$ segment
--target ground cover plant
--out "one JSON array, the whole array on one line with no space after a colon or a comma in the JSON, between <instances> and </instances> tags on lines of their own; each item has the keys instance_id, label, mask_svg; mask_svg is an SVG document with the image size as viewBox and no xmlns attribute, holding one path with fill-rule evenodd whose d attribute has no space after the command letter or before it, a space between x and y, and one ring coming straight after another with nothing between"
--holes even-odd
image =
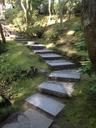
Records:
<instances>
[{"instance_id":1,"label":"ground cover plant","mask_svg":"<svg viewBox=\"0 0 96 128\"><path fill-rule=\"evenodd\" d=\"M23 70L24 71L29 70L31 66L35 67L38 69L42 69L44 70L48 68L46 65L47 64L41 63L43 62L38 60L40 59L35 55L31 55L31 50L30 50L23 44L22 44L18 42L8 42L6 48L7 46L7 52L1 54L0 59L0 95L0 119L1 119L13 111L13 112L19 110L23 108L22 102L23 104L24 102L24 98L28 96L36 91L36 86L44 80L45 76L38 73L36 75L32 76L27 76L26 78L26 74L21 74ZM5 99L6 97L6 101Z\"/></svg>"}]
</instances>

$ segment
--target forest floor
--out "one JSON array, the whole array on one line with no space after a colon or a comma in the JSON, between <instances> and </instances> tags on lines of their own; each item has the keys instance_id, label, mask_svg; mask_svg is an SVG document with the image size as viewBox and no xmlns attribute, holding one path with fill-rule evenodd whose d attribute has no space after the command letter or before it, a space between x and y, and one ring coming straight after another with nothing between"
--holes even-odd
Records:
<instances>
[{"instance_id":1,"label":"forest floor","mask_svg":"<svg viewBox=\"0 0 96 128\"><path fill-rule=\"evenodd\" d=\"M91 93L90 94L91 90L96 90L96 78L94 75L90 77L86 74L82 74L82 77L80 81L75 84L75 90L72 98L68 99L65 98L64 101L66 105L65 109L63 111L60 116L57 117L54 123L54 125L58 126L60 128L89 128L96 128L96 113L95 108L96 110L96 101L95 96L96 98L96 92L95 95ZM63 25L62 29L59 28L61 27L57 24L51 25L47 27L46 28L44 34L42 38L37 40L38 42L46 44L48 48L57 50L63 54L67 56L76 61L78 61L82 64L84 64L86 60L87 62L88 60L88 56L85 44L84 43L84 35L80 24L80 20L79 18L75 18L70 21L66 21ZM14 41L7 44L7 48L8 48L7 52L4 53L0 55L0 64L3 68L4 69L9 68L10 70L16 66L20 66L24 69L28 68L33 65L34 66L40 69L43 69L48 70L48 68L46 64L39 60L38 56L30 54L30 50L26 48L23 44ZM23 109L23 105L24 101L27 96L31 95L37 91L37 87L40 83L46 79L44 75L36 75L38 76L32 78L27 78L21 79L11 84L13 94L11 102L12 102L12 107L4 108L0 108L0 118L1 118L8 114L16 112Z\"/></svg>"}]
</instances>

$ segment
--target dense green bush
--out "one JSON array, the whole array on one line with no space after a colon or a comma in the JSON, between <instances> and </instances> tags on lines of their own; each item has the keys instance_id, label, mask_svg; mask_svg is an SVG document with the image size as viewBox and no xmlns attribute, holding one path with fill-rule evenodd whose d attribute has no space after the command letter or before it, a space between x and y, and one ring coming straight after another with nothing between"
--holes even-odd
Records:
<instances>
[{"instance_id":1,"label":"dense green bush","mask_svg":"<svg viewBox=\"0 0 96 128\"><path fill-rule=\"evenodd\" d=\"M28 26L27 31L26 29L26 34L31 37L37 37L41 38L44 32L44 28L42 26L38 25L36 26Z\"/></svg>"},{"instance_id":2,"label":"dense green bush","mask_svg":"<svg viewBox=\"0 0 96 128\"><path fill-rule=\"evenodd\" d=\"M90 87L89 88L87 92L87 100L90 105L95 108L96 108L96 84L93 83L96 83L96 79L95 81L93 80L94 81Z\"/></svg>"},{"instance_id":3,"label":"dense green bush","mask_svg":"<svg viewBox=\"0 0 96 128\"><path fill-rule=\"evenodd\" d=\"M84 61L82 67L80 69L81 73L84 74L88 74L90 77L92 74L92 65L89 59L88 61Z\"/></svg>"},{"instance_id":4,"label":"dense green bush","mask_svg":"<svg viewBox=\"0 0 96 128\"><path fill-rule=\"evenodd\" d=\"M0 43L0 54L7 51L6 44L2 43Z\"/></svg>"},{"instance_id":5,"label":"dense green bush","mask_svg":"<svg viewBox=\"0 0 96 128\"><path fill-rule=\"evenodd\" d=\"M83 38L79 40L80 41L74 44L74 45L77 51L81 51L82 50L86 51L87 49L86 43L84 38Z\"/></svg>"},{"instance_id":6,"label":"dense green bush","mask_svg":"<svg viewBox=\"0 0 96 128\"><path fill-rule=\"evenodd\" d=\"M7 67L6 68L2 66L0 68L0 95L2 95L8 98L9 98L12 93L10 90L11 90L11 86L12 82L14 82L19 79L22 79L23 77L21 74L22 68L18 65L16 66L12 66L11 68Z\"/></svg>"},{"instance_id":7,"label":"dense green bush","mask_svg":"<svg viewBox=\"0 0 96 128\"><path fill-rule=\"evenodd\" d=\"M57 42L56 41L56 39L60 37L58 36L63 33L63 26L61 29L60 24L55 24L54 26L44 33L44 37L49 41Z\"/></svg>"}]
</instances>

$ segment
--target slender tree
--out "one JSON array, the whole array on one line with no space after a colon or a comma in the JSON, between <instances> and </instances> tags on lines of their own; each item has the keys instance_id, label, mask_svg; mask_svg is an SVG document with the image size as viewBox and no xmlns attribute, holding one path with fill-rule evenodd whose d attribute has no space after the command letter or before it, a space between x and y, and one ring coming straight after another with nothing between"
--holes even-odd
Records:
<instances>
[{"instance_id":1,"label":"slender tree","mask_svg":"<svg viewBox=\"0 0 96 128\"><path fill-rule=\"evenodd\" d=\"M51 12L51 0L48 0L48 5L49 17L49 21L50 21L52 13Z\"/></svg>"},{"instance_id":2,"label":"slender tree","mask_svg":"<svg viewBox=\"0 0 96 128\"><path fill-rule=\"evenodd\" d=\"M82 0L82 21L84 26L85 34L87 42L89 56L92 63L92 66L96 74L96 0Z\"/></svg>"},{"instance_id":3,"label":"slender tree","mask_svg":"<svg viewBox=\"0 0 96 128\"><path fill-rule=\"evenodd\" d=\"M31 13L32 9L32 2L31 4L32 0L21 0L21 6L24 12L25 18L27 25L29 24L30 20Z\"/></svg>"},{"instance_id":4,"label":"slender tree","mask_svg":"<svg viewBox=\"0 0 96 128\"><path fill-rule=\"evenodd\" d=\"M6 43L6 40L4 35L3 30L1 23L0 24L0 32L3 44L4 43Z\"/></svg>"},{"instance_id":5,"label":"slender tree","mask_svg":"<svg viewBox=\"0 0 96 128\"><path fill-rule=\"evenodd\" d=\"M59 11L60 23L60 24L62 28L63 18L63 6L64 2L61 0L59 0Z\"/></svg>"}]
</instances>

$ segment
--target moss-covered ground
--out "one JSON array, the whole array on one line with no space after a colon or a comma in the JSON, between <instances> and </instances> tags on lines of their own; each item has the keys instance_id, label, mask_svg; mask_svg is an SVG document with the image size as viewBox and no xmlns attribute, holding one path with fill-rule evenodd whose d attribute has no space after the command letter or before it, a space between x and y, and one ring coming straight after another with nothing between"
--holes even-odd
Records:
<instances>
[{"instance_id":1,"label":"moss-covered ground","mask_svg":"<svg viewBox=\"0 0 96 128\"><path fill-rule=\"evenodd\" d=\"M33 66L39 69L49 70L46 64L42 62L38 56L30 53L32 53L32 50L30 50L23 44L19 42L16 42L12 41L14 42L9 42L6 44L7 50L6 52L1 54L0 57L0 71L12 70L17 67L20 67L20 71L21 69L25 70L30 68L30 66ZM18 80L14 81L10 84L10 91L9 91L5 93L11 92L12 96L11 95L11 100L12 106L0 108L0 120L8 114L22 109L23 107L24 101L25 103L25 98L26 98L36 92L37 88L37 86L41 83L46 79L44 75L37 74L35 77L34 75L31 79L30 77L18 78ZM13 75L11 74L6 74L9 75ZM5 77L7 76L2 76ZM1 70L2 69L4 70ZM2 72L1 73L2 75Z\"/></svg>"}]
</instances>

